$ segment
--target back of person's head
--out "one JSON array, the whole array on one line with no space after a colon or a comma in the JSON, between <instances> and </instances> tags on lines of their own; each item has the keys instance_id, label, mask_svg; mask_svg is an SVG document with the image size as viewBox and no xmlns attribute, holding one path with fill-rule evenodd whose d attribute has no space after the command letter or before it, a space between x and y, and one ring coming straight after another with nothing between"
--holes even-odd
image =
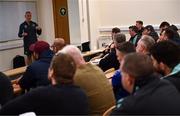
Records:
<instances>
[{"instance_id":1,"label":"back of person's head","mask_svg":"<svg viewBox=\"0 0 180 116\"><path fill-rule=\"evenodd\" d=\"M159 37L157 33L152 25L148 25L144 28L143 35L148 35L151 36L156 42L159 38Z\"/></svg>"},{"instance_id":2,"label":"back of person's head","mask_svg":"<svg viewBox=\"0 0 180 116\"><path fill-rule=\"evenodd\" d=\"M124 42L119 44L118 45L116 48L116 53L117 59L119 62L120 64L125 55L129 54L130 53L135 52L135 47L132 43L128 42Z\"/></svg>"},{"instance_id":3,"label":"back of person's head","mask_svg":"<svg viewBox=\"0 0 180 116\"><path fill-rule=\"evenodd\" d=\"M114 35L114 42L115 46L116 46L121 43L126 41L126 37L125 34L121 33L118 33Z\"/></svg>"},{"instance_id":4,"label":"back of person's head","mask_svg":"<svg viewBox=\"0 0 180 116\"><path fill-rule=\"evenodd\" d=\"M170 68L174 68L180 61L180 47L175 43L171 41L163 41L156 43L151 47L150 52L154 59L156 59L158 63L162 62L162 63L167 65Z\"/></svg>"},{"instance_id":5,"label":"back of person's head","mask_svg":"<svg viewBox=\"0 0 180 116\"><path fill-rule=\"evenodd\" d=\"M133 44L129 42L123 42L119 44L116 48L116 49L124 54L133 53L131 52L136 52L134 44Z\"/></svg>"},{"instance_id":6,"label":"back of person's head","mask_svg":"<svg viewBox=\"0 0 180 116\"><path fill-rule=\"evenodd\" d=\"M138 33L138 28L137 27L133 25L134 26L130 26L129 29L130 29L136 33Z\"/></svg>"},{"instance_id":7,"label":"back of person's head","mask_svg":"<svg viewBox=\"0 0 180 116\"><path fill-rule=\"evenodd\" d=\"M180 37L178 32L178 28L174 25L172 25L169 27L168 28L174 31L174 39L179 39Z\"/></svg>"},{"instance_id":8,"label":"back of person's head","mask_svg":"<svg viewBox=\"0 0 180 116\"><path fill-rule=\"evenodd\" d=\"M55 38L55 39L52 46L51 46L53 50L54 53L56 53L60 50L65 46L65 42L63 38Z\"/></svg>"},{"instance_id":9,"label":"back of person's head","mask_svg":"<svg viewBox=\"0 0 180 116\"><path fill-rule=\"evenodd\" d=\"M41 54L45 51L50 49L50 46L47 42L43 41L37 41L34 46L34 48L32 48L33 51L38 54Z\"/></svg>"},{"instance_id":10,"label":"back of person's head","mask_svg":"<svg viewBox=\"0 0 180 116\"><path fill-rule=\"evenodd\" d=\"M127 55L126 55L123 60L121 65L121 69L123 73L124 72L126 73L137 80L141 78L145 78L152 74L154 72L153 68L153 64L151 58L149 56L137 53L131 53Z\"/></svg>"},{"instance_id":11,"label":"back of person's head","mask_svg":"<svg viewBox=\"0 0 180 116\"><path fill-rule=\"evenodd\" d=\"M176 26L172 24L169 28L175 31L179 31L178 30L177 26Z\"/></svg>"},{"instance_id":12,"label":"back of person's head","mask_svg":"<svg viewBox=\"0 0 180 116\"><path fill-rule=\"evenodd\" d=\"M150 36L146 35L143 35L139 41L140 42L141 41L145 48L148 53L150 49L155 43L155 40Z\"/></svg>"},{"instance_id":13,"label":"back of person's head","mask_svg":"<svg viewBox=\"0 0 180 116\"><path fill-rule=\"evenodd\" d=\"M47 42L43 41L39 41L35 42L35 43L30 45L29 48L30 52L31 51L33 58L32 56L33 59L31 60L37 60L41 57L41 53L42 54L46 51L50 50L50 46Z\"/></svg>"},{"instance_id":14,"label":"back of person's head","mask_svg":"<svg viewBox=\"0 0 180 116\"><path fill-rule=\"evenodd\" d=\"M77 66L82 65L80 64L84 64L85 61L84 60L80 50L75 46L73 45L66 45L63 49L58 52L59 54L59 52L63 53L68 54L73 58Z\"/></svg>"},{"instance_id":15,"label":"back of person's head","mask_svg":"<svg viewBox=\"0 0 180 116\"><path fill-rule=\"evenodd\" d=\"M159 28L166 28L170 26L170 25L167 21L163 21L160 25Z\"/></svg>"},{"instance_id":16,"label":"back of person's head","mask_svg":"<svg viewBox=\"0 0 180 116\"><path fill-rule=\"evenodd\" d=\"M112 33L120 33L122 31L117 27L113 28L112 29Z\"/></svg>"},{"instance_id":17,"label":"back of person's head","mask_svg":"<svg viewBox=\"0 0 180 116\"><path fill-rule=\"evenodd\" d=\"M152 25L148 25L145 27L143 28L146 29L151 32L154 32L155 31L153 26Z\"/></svg>"},{"instance_id":18,"label":"back of person's head","mask_svg":"<svg viewBox=\"0 0 180 116\"><path fill-rule=\"evenodd\" d=\"M166 30L165 28L163 32L166 37L167 35L167 39L171 40L174 39L175 34L174 30L173 30L170 28L166 28Z\"/></svg>"},{"instance_id":19,"label":"back of person's head","mask_svg":"<svg viewBox=\"0 0 180 116\"><path fill-rule=\"evenodd\" d=\"M67 54L61 53L57 53L53 58L51 62L49 74L49 78L51 79L53 78L55 80L56 84L59 83L71 83L73 82L73 78L76 70L76 66L75 62L71 56Z\"/></svg>"}]
</instances>

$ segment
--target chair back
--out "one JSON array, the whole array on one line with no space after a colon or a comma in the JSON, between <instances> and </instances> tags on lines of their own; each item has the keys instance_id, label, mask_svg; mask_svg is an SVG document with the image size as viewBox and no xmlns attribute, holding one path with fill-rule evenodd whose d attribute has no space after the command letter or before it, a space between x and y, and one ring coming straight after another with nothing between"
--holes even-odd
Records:
<instances>
[{"instance_id":1,"label":"chair back","mask_svg":"<svg viewBox=\"0 0 180 116\"><path fill-rule=\"evenodd\" d=\"M110 115L112 111L116 106L113 106L111 107L103 113L103 116L109 116Z\"/></svg>"}]
</instances>

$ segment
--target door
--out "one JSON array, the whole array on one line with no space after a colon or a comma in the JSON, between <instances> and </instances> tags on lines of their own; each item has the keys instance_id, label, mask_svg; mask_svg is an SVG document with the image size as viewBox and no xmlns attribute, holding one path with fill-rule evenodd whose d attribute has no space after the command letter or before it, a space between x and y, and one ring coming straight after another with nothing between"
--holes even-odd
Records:
<instances>
[{"instance_id":1,"label":"door","mask_svg":"<svg viewBox=\"0 0 180 116\"><path fill-rule=\"evenodd\" d=\"M66 44L70 44L69 26L68 15L68 9L67 0L52 0L53 2L53 7L54 17L55 33L55 38L63 38L65 40Z\"/></svg>"}]
</instances>

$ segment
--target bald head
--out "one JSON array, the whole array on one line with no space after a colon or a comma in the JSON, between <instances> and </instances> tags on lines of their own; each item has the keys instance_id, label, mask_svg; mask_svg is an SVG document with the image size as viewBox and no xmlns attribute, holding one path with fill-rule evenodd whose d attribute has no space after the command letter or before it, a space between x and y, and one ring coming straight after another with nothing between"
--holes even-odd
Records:
<instances>
[{"instance_id":1,"label":"bald head","mask_svg":"<svg viewBox=\"0 0 180 116\"><path fill-rule=\"evenodd\" d=\"M54 54L55 53L56 53L60 50L65 46L65 42L63 38L56 38L54 41L53 45L52 46Z\"/></svg>"},{"instance_id":2,"label":"bald head","mask_svg":"<svg viewBox=\"0 0 180 116\"><path fill-rule=\"evenodd\" d=\"M62 53L68 54L73 58L78 68L81 64L82 65L86 63L85 62L81 53L81 52L76 46L72 45L69 45L65 46L62 50L58 51Z\"/></svg>"}]
</instances>

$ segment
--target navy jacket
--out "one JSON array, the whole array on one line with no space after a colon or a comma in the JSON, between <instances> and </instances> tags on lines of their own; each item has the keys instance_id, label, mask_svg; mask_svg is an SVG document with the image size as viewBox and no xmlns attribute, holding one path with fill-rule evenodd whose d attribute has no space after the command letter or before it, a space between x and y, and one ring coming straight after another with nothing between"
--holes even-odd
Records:
<instances>
[{"instance_id":1,"label":"navy jacket","mask_svg":"<svg viewBox=\"0 0 180 116\"><path fill-rule=\"evenodd\" d=\"M32 21L31 20L29 24L25 21L20 25L18 35L19 37L23 37L22 35L24 32L28 34L28 35L23 38L24 44L24 52L26 55L30 55L29 46L37 41L37 34L40 35L42 31L43 30L38 30L35 28L39 25L34 22Z\"/></svg>"},{"instance_id":2,"label":"navy jacket","mask_svg":"<svg viewBox=\"0 0 180 116\"><path fill-rule=\"evenodd\" d=\"M139 81L138 84L136 84L135 90L133 94L123 99L121 99L119 100L115 109L112 113L112 115L129 114L180 114L180 109L179 111L180 105L180 94L177 90L169 81L165 80L163 80L155 76L151 75L149 79Z\"/></svg>"},{"instance_id":3,"label":"navy jacket","mask_svg":"<svg viewBox=\"0 0 180 116\"><path fill-rule=\"evenodd\" d=\"M30 65L27 68L22 78L20 79L19 84L22 89L30 90L28 89L33 88L34 88L38 86L42 86L49 85L50 81L49 83L48 76L48 69L50 65L51 60L53 56L53 52L51 50L47 50L40 54L40 56L39 60L35 61Z\"/></svg>"},{"instance_id":4,"label":"navy jacket","mask_svg":"<svg viewBox=\"0 0 180 116\"><path fill-rule=\"evenodd\" d=\"M122 84L122 80L121 71L119 70L117 70L113 76L112 79L111 83L112 81L113 90L116 100L117 101L122 98L126 97L126 96L130 95L129 92L128 92L123 88Z\"/></svg>"},{"instance_id":5,"label":"navy jacket","mask_svg":"<svg viewBox=\"0 0 180 116\"><path fill-rule=\"evenodd\" d=\"M21 114L27 112L35 112L35 114L40 115L77 115L88 114L88 104L87 97L82 89L74 85L70 84L61 84L57 85L53 85L45 87L41 87L33 90L11 101L4 106L0 111L0 115L16 115Z\"/></svg>"}]
</instances>

